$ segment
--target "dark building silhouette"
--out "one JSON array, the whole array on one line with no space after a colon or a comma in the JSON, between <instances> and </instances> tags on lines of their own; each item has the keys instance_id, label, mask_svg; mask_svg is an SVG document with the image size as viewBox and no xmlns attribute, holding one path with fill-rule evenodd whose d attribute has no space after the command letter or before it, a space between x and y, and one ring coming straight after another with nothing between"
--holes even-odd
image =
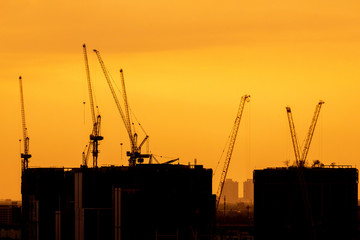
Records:
<instances>
[{"instance_id":1,"label":"dark building silhouette","mask_svg":"<svg viewBox=\"0 0 360 240\"><path fill-rule=\"evenodd\" d=\"M63 239L70 240L110 239L114 240L171 239L211 239L215 210L215 197L212 193L212 169L205 169L200 165L193 166L177 165L143 164L132 167L118 167L80 168L69 169L59 168L30 168L23 171L22 180L23 216L24 221L22 235L22 239L57 240Z\"/></svg>"},{"instance_id":2,"label":"dark building silhouette","mask_svg":"<svg viewBox=\"0 0 360 240\"><path fill-rule=\"evenodd\" d=\"M12 239L13 240L20 240L21 236L21 202L19 201L13 201L9 199L5 199L7 200L0 200L0 239L8 240Z\"/></svg>"},{"instance_id":3,"label":"dark building silhouette","mask_svg":"<svg viewBox=\"0 0 360 240\"><path fill-rule=\"evenodd\" d=\"M19 201L13 201L9 199L4 199L6 200L0 200L0 225L16 225L20 224L21 216L21 202Z\"/></svg>"},{"instance_id":4,"label":"dark building silhouette","mask_svg":"<svg viewBox=\"0 0 360 240\"><path fill-rule=\"evenodd\" d=\"M331 166L333 167L309 168L305 168L301 171L300 169L295 167L258 170L254 170L254 216L255 240L270 239L304 239L308 240L357 239L357 208L358 186L358 171L354 168L344 168L340 166Z\"/></svg>"}]
</instances>

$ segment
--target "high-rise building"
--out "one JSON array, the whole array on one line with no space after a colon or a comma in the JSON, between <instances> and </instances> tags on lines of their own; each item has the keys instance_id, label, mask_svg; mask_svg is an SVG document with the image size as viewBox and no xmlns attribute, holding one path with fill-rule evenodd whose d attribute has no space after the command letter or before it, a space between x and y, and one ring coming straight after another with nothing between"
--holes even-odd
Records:
<instances>
[{"instance_id":1,"label":"high-rise building","mask_svg":"<svg viewBox=\"0 0 360 240\"><path fill-rule=\"evenodd\" d=\"M238 194L238 182L231 179L226 179L224 185L221 199L220 200L221 203L224 203L224 198L226 202L227 203L234 203L238 202L239 199Z\"/></svg>"},{"instance_id":2,"label":"high-rise building","mask_svg":"<svg viewBox=\"0 0 360 240\"><path fill-rule=\"evenodd\" d=\"M248 179L244 182L243 183L243 201L253 203L254 199L254 186L253 179Z\"/></svg>"}]
</instances>

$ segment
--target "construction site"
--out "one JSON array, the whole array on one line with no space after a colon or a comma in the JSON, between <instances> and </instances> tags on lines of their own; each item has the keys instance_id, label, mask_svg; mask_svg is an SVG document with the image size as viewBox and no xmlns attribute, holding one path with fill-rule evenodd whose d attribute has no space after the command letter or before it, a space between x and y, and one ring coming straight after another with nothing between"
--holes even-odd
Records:
<instances>
[{"instance_id":1,"label":"construction site","mask_svg":"<svg viewBox=\"0 0 360 240\"><path fill-rule=\"evenodd\" d=\"M357 239L357 211L358 206L357 197L358 170L349 166L326 166L300 169L296 167L258 170L254 170L254 186L255 190L254 203L254 215L255 239L353 239Z\"/></svg>"},{"instance_id":2,"label":"construction site","mask_svg":"<svg viewBox=\"0 0 360 240\"><path fill-rule=\"evenodd\" d=\"M121 98L116 92L104 62L98 50L94 50L125 128L130 145L128 153L128 166L98 166L99 145L104 138L101 134L101 115L95 111L94 99L85 43L83 51L88 88L92 125L88 141L82 154L82 161L78 168L34 168L29 165L29 160L32 156L29 152L29 138L26 125L22 80L19 76L23 138L21 195L22 193L22 218L21 239L26 240L94 240L106 239L125 240L172 239L176 240L251 239L259 240L266 239L357 239L358 233L357 219L358 213L358 170L350 166L325 165L318 161L311 165L306 161L323 101L318 101L304 145L300 150L290 106L286 108L295 158L295 162L288 167L253 170L253 189L250 203L241 211L242 217L232 217L240 221L226 222L225 199L220 203L223 195L225 182L229 168L244 108L250 98L249 94L242 97L230 135L219 183L213 183L213 170L196 164L180 164L179 157L162 163L153 155L142 150L149 137L146 133L142 140L139 134L132 128L125 86L123 70L119 70L122 88ZM213 194L213 185L218 185L217 193ZM249 215L253 211L253 219Z\"/></svg>"},{"instance_id":3,"label":"construction site","mask_svg":"<svg viewBox=\"0 0 360 240\"><path fill-rule=\"evenodd\" d=\"M160 163L153 154L142 153L141 149L150 137L146 134L142 141L138 141L139 135L132 129L125 87L123 71L120 69L122 88L122 105L113 86L107 69L98 51L94 50L99 62L128 136L131 148L127 153L129 166L98 166L99 143L103 138L101 134L101 115L96 113L87 55L86 44L83 49L93 127L90 133L89 141L83 152L82 164L77 168L32 168L27 164L32 156L29 152L29 139L26 125L22 81L19 76L24 149L21 155L22 161L22 231L21 238L29 240L70 239L78 240L93 239L215 239L216 230L216 209L219 205L220 197L216 198L212 191L212 183L213 171L205 168L201 165L183 165L179 163L179 158ZM218 195L221 195L235 142L244 105L250 97L246 94L241 100L231 137L231 141L219 186Z\"/></svg>"},{"instance_id":4,"label":"construction site","mask_svg":"<svg viewBox=\"0 0 360 240\"><path fill-rule=\"evenodd\" d=\"M291 109L288 105L286 108L295 157L295 161L292 166L285 168L272 168L254 171L254 217L255 239L327 239L357 239L358 198L358 170L348 165L330 165L326 166L318 160L313 162L310 167L306 161L321 108L324 102L320 100L316 107L302 151L300 150Z\"/></svg>"}]
</instances>

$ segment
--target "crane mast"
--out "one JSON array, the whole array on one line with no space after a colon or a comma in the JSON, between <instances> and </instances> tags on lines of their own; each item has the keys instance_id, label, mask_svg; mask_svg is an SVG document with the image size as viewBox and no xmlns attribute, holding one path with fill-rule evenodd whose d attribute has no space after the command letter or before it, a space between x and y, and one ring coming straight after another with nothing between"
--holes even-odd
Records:
<instances>
[{"instance_id":1,"label":"crane mast","mask_svg":"<svg viewBox=\"0 0 360 240\"><path fill-rule=\"evenodd\" d=\"M250 95L243 95L241 99L237 115L234 124L231 134L229 145L229 146L226 157L220 180L220 183L218 187L217 194L216 205L216 209L218 208L220 201L225 181L229 166L234 147L239 127L244 107L246 102L250 100Z\"/></svg>"},{"instance_id":2,"label":"crane mast","mask_svg":"<svg viewBox=\"0 0 360 240\"><path fill-rule=\"evenodd\" d=\"M21 153L22 163L22 171L23 171L28 168L28 159L31 158L31 154L29 154L29 138L27 132L25 117L25 113L24 100L23 93L22 78L23 77L19 76L20 95L21 107L22 123L23 135L24 149L24 153Z\"/></svg>"},{"instance_id":3,"label":"crane mast","mask_svg":"<svg viewBox=\"0 0 360 240\"><path fill-rule=\"evenodd\" d=\"M303 149L302 156L301 155L300 165L304 167L305 163L310 146L315 129L319 115L321 108L321 107L324 103L324 101L320 100L318 104L316 106L313 118L310 126L308 132Z\"/></svg>"},{"instance_id":4,"label":"crane mast","mask_svg":"<svg viewBox=\"0 0 360 240\"><path fill-rule=\"evenodd\" d=\"M123 94L125 109L125 115L121 106L116 93L111 82L109 75L104 63L98 50L93 49L97 56L107 82L121 117L126 129L130 142L131 147L131 151L126 152L129 157L129 166L135 166L137 162L143 162L143 158L149 158L151 154L141 154L141 147L144 142L148 139L148 135L145 138L139 146L137 144L137 134L132 132L129 113L128 104L126 93L125 84L122 70L120 70L121 79L123 88Z\"/></svg>"},{"instance_id":5,"label":"crane mast","mask_svg":"<svg viewBox=\"0 0 360 240\"><path fill-rule=\"evenodd\" d=\"M87 55L86 45L84 43L83 45L83 50L85 66L87 78L89 95L91 114L93 125L92 133L90 135L90 143L86 152L86 155L84 151L83 161L83 165L87 167L87 160L89 155L90 149L92 149L93 161L93 167L97 167L97 163L98 155L99 151L98 150L99 141L103 140L103 138L100 134L101 119L101 115L99 113L96 117L95 112L95 110L93 96L93 92L91 82L89 67Z\"/></svg>"},{"instance_id":6,"label":"crane mast","mask_svg":"<svg viewBox=\"0 0 360 240\"><path fill-rule=\"evenodd\" d=\"M296 164L297 166L299 165L300 157L298 142L296 135L294 123L292 115L291 109L288 105L286 108L289 123L290 131L292 139L293 146L295 155Z\"/></svg>"}]
</instances>

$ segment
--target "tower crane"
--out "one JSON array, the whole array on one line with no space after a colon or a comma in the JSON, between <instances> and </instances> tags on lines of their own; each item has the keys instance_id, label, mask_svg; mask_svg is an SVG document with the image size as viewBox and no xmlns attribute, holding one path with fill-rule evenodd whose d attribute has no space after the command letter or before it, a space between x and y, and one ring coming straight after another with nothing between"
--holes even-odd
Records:
<instances>
[{"instance_id":1,"label":"tower crane","mask_svg":"<svg viewBox=\"0 0 360 240\"><path fill-rule=\"evenodd\" d=\"M83 165L87 167L87 160L89 155L90 149L92 149L93 161L93 167L97 167L97 163L98 155L99 151L98 150L99 141L103 140L103 138L100 134L101 116L99 113L96 117L95 112L93 96L93 92L91 82L89 67L87 55L86 45L84 43L83 46L83 50L85 65L86 72L87 78L89 95L91 114L93 125L92 133L90 135L90 142L87 148L88 149L83 152Z\"/></svg>"},{"instance_id":2,"label":"tower crane","mask_svg":"<svg viewBox=\"0 0 360 240\"><path fill-rule=\"evenodd\" d=\"M292 140L293 144L296 162L297 167L301 167L305 166L305 164L307 156L310 146L311 142L315 129L321 108L321 107L324 103L324 101L320 100L315 109L314 115L312 119L305 142L302 153L300 157L300 152L296 136L293 118L292 117L291 109L288 105L286 108L289 123Z\"/></svg>"},{"instance_id":3,"label":"tower crane","mask_svg":"<svg viewBox=\"0 0 360 240\"><path fill-rule=\"evenodd\" d=\"M141 148L148 138L147 134L143 140L138 146L137 141L138 136L136 132L133 135L130 121L129 110L126 92L124 78L122 68L120 71L121 78L123 91L124 104L125 108L125 113L123 111L116 93L111 82L108 72L102 59L99 51L94 49L97 56L107 82L115 102L124 124L130 141L131 151L126 152L129 157L129 166L136 166L137 162L142 163L144 160L144 158L149 158L151 154L141 154Z\"/></svg>"},{"instance_id":4,"label":"tower crane","mask_svg":"<svg viewBox=\"0 0 360 240\"><path fill-rule=\"evenodd\" d=\"M27 132L25 117L24 99L23 94L22 78L20 75L19 78L20 93L21 109L22 121L23 135L24 149L24 153L21 153L22 163L22 171L23 171L28 168L28 159L31 158L31 154L29 154L29 138Z\"/></svg>"},{"instance_id":5,"label":"tower crane","mask_svg":"<svg viewBox=\"0 0 360 240\"><path fill-rule=\"evenodd\" d=\"M243 95L241 99L237 115L232 129L231 134L228 151L226 156L224 165L221 176L220 181L217 192L216 207L217 210L218 208L225 181L229 166L234 147L239 127L244 107L246 102L250 101L250 95Z\"/></svg>"},{"instance_id":6,"label":"tower crane","mask_svg":"<svg viewBox=\"0 0 360 240\"><path fill-rule=\"evenodd\" d=\"M294 124L292 116L290 106L286 107L287 114L289 122L290 130L292 138L294 150L295 154L296 164L298 168L298 177L300 185L301 191L303 197L306 214L308 218L310 224L309 225L311 229L312 235L312 239L317 239L317 233L314 227L314 222L312 210L309 199L309 196L306 184L304 173L304 168L307 156L316 125L318 119L322 104L324 104L324 101L320 100L315 109L314 115L311 122L305 142L301 157L298 144L296 136Z\"/></svg>"}]
</instances>

